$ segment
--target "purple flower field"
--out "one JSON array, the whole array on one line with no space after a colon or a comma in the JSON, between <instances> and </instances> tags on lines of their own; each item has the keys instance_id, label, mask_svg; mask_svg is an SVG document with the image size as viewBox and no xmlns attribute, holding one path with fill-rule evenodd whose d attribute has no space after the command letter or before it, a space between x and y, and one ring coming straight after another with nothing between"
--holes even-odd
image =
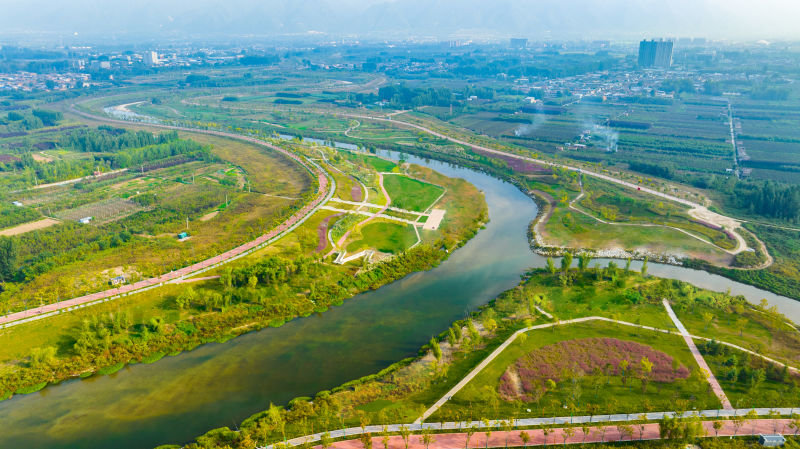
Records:
<instances>
[{"instance_id":1,"label":"purple flower field","mask_svg":"<svg viewBox=\"0 0 800 449\"><path fill-rule=\"evenodd\" d=\"M500 379L499 392L503 398L529 400L547 390L546 381L550 379L556 382L566 378L599 374L618 376L623 374L620 363L623 359L628 361L626 377L639 377L641 373L640 361L645 356L653 365L648 379L657 382L668 383L689 377L689 369L681 364L677 364L677 369L673 369L673 357L652 347L631 341L609 338L587 338L564 341L539 348L517 359L515 363L509 367Z\"/></svg>"}]
</instances>

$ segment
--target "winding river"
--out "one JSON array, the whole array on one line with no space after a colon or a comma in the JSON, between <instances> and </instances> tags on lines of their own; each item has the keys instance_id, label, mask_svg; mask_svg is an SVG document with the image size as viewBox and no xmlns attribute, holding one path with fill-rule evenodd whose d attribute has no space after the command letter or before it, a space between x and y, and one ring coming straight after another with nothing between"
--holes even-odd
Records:
<instances>
[{"instance_id":1,"label":"winding river","mask_svg":"<svg viewBox=\"0 0 800 449\"><path fill-rule=\"evenodd\" d=\"M454 321L517 283L527 267L544 265L544 260L530 251L526 237L527 224L536 216L536 204L512 185L476 171L404 155L405 160L430 167L446 175L466 179L485 193L491 221L485 229L438 267L430 271L415 274L371 292L361 294L321 315L293 320L282 327L247 334L223 344L209 344L150 365L134 365L112 375L68 381L30 395L16 397L0 403L0 448L151 448L160 444L185 442L213 428L223 426L234 427L245 418L268 407L270 403L282 404L297 396L309 395L379 370L396 361L416 353L419 347ZM795 321L800 321L800 303L701 271L650 263L650 274L686 280L702 287L745 295L755 303L765 297Z\"/></svg>"}]
</instances>

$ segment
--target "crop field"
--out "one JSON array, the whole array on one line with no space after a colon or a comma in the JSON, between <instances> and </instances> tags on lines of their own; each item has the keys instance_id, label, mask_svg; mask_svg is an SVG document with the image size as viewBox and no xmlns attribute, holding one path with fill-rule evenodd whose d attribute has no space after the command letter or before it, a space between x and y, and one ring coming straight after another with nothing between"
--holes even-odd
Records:
<instances>
[{"instance_id":1,"label":"crop field","mask_svg":"<svg viewBox=\"0 0 800 449\"><path fill-rule=\"evenodd\" d=\"M9 223L20 224L20 211L31 211L23 216L28 222L35 222L41 215L60 218L61 222L17 236L20 268L26 274L0 295L4 308L15 309L32 296L42 303L79 295L107 287L108 267L123 267L127 279L133 281L187 265L252 239L271 228L275 220L287 213L290 206L299 203L311 184L308 173L282 156L257 146L230 139L182 132L180 136L209 146L211 152L201 160L171 159L147 164L109 176L41 189L30 189L15 193L12 198L25 206L10 210ZM47 151L49 156L65 162L82 160L69 156L86 154L66 149ZM179 243L175 235L187 230L193 238ZM75 221L92 216L89 228ZM42 161L36 163L50 165L56 162ZM139 149L130 149L132 155Z\"/></svg>"},{"instance_id":2,"label":"crop field","mask_svg":"<svg viewBox=\"0 0 800 449\"><path fill-rule=\"evenodd\" d=\"M60 220L66 220L77 221L83 218L91 217L91 223L98 225L122 219L144 209L142 206L130 200L119 198L109 198L109 199L87 204L71 209L59 211L56 215Z\"/></svg>"}]
</instances>

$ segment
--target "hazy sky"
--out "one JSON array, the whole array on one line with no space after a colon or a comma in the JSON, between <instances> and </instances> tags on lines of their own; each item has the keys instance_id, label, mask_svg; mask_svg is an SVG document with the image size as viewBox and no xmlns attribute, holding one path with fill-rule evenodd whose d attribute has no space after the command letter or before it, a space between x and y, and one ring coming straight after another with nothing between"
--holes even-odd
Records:
<instances>
[{"instance_id":1,"label":"hazy sky","mask_svg":"<svg viewBox=\"0 0 800 449\"><path fill-rule=\"evenodd\" d=\"M632 39L661 36L697 36L746 40L763 39L800 38L800 0L127 0L0 0L0 34L26 34L35 38L57 36L64 40L97 39L124 39L216 36L269 36L323 33L333 36L470 38L522 36L537 39L547 38L564 39Z\"/></svg>"}]
</instances>

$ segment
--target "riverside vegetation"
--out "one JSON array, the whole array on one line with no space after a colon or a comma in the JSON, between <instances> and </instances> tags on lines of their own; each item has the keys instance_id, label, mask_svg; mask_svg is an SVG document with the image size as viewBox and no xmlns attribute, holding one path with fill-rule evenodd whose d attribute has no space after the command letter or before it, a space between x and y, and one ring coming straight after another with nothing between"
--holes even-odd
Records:
<instances>
[{"instance_id":1,"label":"riverside vegetation","mask_svg":"<svg viewBox=\"0 0 800 449\"><path fill-rule=\"evenodd\" d=\"M758 348L762 354L786 360L791 366L800 366L800 332L787 326L783 317L769 307L749 305L743 298L701 290L679 281L654 278L616 266L614 262L605 267L589 268L589 257L582 257L577 269L566 267L530 271L521 283L436 336L416 356L396 363L379 372L309 397L296 398L284 406L274 405L246 420L234 430L223 428L212 430L187 446L193 449L249 448L313 433L351 427L412 422L515 331L535 324L552 323L557 325L524 333L427 421L509 420L532 417L659 411L686 411L720 407L685 343L673 327L660 301L667 297L692 334L720 330L724 341L752 348L748 343L768 336L769 345ZM699 347L711 356L710 365L725 387L741 407L795 406L800 397L800 375L788 373L784 365L775 365L710 340ZM672 335L603 321L558 325L563 320L587 316L630 319L636 323L668 329ZM550 359L557 347L560 362L545 368L535 363L534 373L519 369L540 358ZM738 312L740 317L736 323L723 317ZM736 368L738 376L725 376L725 372ZM705 317L700 322L692 318L696 313ZM554 316L552 320L543 315L542 309ZM732 357L737 363L724 362Z\"/></svg>"},{"instance_id":2,"label":"riverside vegetation","mask_svg":"<svg viewBox=\"0 0 800 449\"><path fill-rule=\"evenodd\" d=\"M1 336L0 397L7 398L12 393L29 393L69 377L112 373L128 363L151 363L166 355L175 354L212 341L224 341L249 331L280 325L294 318L323 312L360 292L377 288L415 271L431 269L447 257L450 252L470 239L487 219L487 206L480 192L464 180L447 178L428 169L411 167L415 176L432 180L449 191L441 201L449 215L438 231L427 231L421 244L380 262L371 264L359 262L336 266L318 252L317 227L324 218L332 216L329 211L319 211L299 228L277 242L241 260L216 269L219 278L186 285L172 284L117 300L113 302L8 329Z\"/></svg>"}]
</instances>

